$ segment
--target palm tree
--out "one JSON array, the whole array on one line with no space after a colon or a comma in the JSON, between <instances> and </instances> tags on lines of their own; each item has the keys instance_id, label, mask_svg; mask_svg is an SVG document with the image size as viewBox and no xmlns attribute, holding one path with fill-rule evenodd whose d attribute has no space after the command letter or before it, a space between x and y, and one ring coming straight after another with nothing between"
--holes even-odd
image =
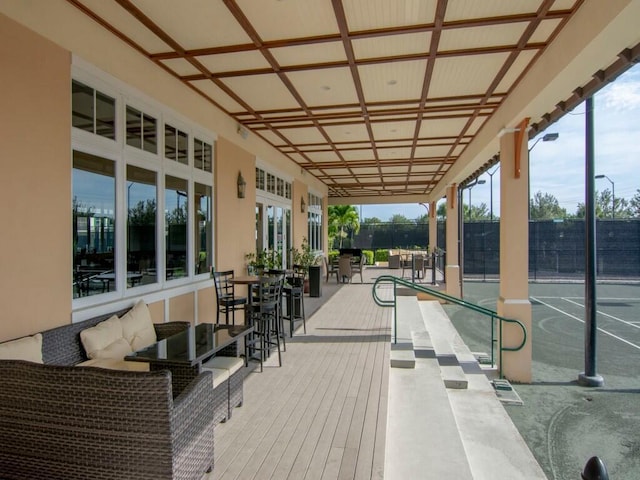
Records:
<instances>
[{"instance_id":1,"label":"palm tree","mask_svg":"<svg viewBox=\"0 0 640 480\"><path fill-rule=\"evenodd\" d=\"M348 229L357 234L360 228L359 216L355 207L351 205L334 205L328 207L329 220L329 234L333 233L333 236L338 235L340 239L340 243L339 247L342 248L343 240L347 235L345 230Z\"/></svg>"}]
</instances>

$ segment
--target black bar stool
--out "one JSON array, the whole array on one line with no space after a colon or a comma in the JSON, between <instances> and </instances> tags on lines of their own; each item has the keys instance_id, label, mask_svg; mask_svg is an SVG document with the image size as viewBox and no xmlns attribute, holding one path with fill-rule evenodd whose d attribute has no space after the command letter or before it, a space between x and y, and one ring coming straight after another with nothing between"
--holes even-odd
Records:
<instances>
[{"instance_id":1,"label":"black bar stool","mask_svg":"<svg viewBox=\"0 0 640 480\"><path fill-rule=\"evenodd\" d=\"M286 306L286 314L282 315L283 320L288 320L290 328L290 337L293 337L294 327L296 321L302 320L305 335L306 333L306 317L304 307L304 281L306 273L305 268L299 265L293 265L293 274L287 278L287 282L284 288L284 294Z\"/></svg>"}]
</instances>

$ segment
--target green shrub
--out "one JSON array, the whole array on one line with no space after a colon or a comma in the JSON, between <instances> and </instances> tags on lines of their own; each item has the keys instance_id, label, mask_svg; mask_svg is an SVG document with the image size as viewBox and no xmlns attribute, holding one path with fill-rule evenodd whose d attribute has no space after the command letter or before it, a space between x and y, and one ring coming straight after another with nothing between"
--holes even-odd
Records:
<instances>
[{"instance_id":1,"label":"green shrub","mask_svg":"<svg viewBox=\"0 0 640 480\"><path fill-rule=\"evenodd\" d=\"M329 262L332 262L339 257L339 250L330 250L328 254L328 258Z\"/></svg>"},{"instance_id":2,"label":"green shrub","mask_svg":"<svg viewBox=\"0 0 640 480\"><path fill-rule=\"evenodd\" d=\"M387 262L388 260L388 250L384 249L377 249L375 252L375 261L378 262Z\"/></svg>"},{"instance_id":3,"label":"green shrub","mask_svg":"<svg viewBox=\"0 0 640 480\"><path fill-rule=\"evenodd\" d=\"M373 265L374 263L374 252L370 250L362 250L362 254L365 258L365 264L369 265Z\"/></svg>"}]
</instances>

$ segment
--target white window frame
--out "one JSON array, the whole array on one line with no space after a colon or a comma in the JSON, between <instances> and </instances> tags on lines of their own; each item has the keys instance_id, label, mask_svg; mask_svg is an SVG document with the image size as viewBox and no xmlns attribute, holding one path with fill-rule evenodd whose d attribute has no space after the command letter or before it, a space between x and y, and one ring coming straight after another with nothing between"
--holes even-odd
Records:
<instances>
[{"instance_id":1,"label":"white window frame","mask_svg":"<svg viewBox=\"0 0 640 480\"><path fill-rule=\"evenodd\" d=\"M214 284L208 272L195 275L194 228L194 182L211 187L212 196L211 201L212 217L215 211L215 189L213 173L195 168L193 159L194 137L212 145L212 171L215 167L215 134L187 119L176 112L74 55L71 70L71 78L114 98L116 103L116 141L71 126L71 118L67 119L71 130L72 151L80 151L115 161L116 206L115 211L115 258L116 272L115 291L72 299L74 322L86 316L80 313L91 307L91 311L95 313L97 305L122 303L134 297L169 298L182 292L187 293ZM126 168L128 164L155 172L157 176L156 191L157 204L156 247L157 283L128 288L126 284L127 257L126 232L127 211L126 202ZM186 179L189 188L187 235L187 276L177 279L166 280L166 257L164 207L165 175L170 175ZM128 105L157 119L157 150L155 154L126 144L126 109ZM189 135L188 154L188 165L164 158L164 128L165 122L185 132ZM213 217L213 233L210 248L212 260L215 249L215 217Z\"/></svg>"}]
</instances>

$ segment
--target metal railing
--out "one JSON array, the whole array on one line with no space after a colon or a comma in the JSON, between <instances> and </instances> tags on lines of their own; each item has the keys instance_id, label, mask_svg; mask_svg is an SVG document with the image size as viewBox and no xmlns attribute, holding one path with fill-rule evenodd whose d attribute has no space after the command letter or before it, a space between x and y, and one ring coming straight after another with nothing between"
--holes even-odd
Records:
<instances>
[{"instance_id":1,"label":"metal railing","mask_svg":"<svg viewBox=\"0 0 640 480\"><path fill-rule=\"evenodd\" d=\"M495 331L495 320L499 320L498 337L497 341L498 345L500 372L502 378L502 356L503 352L508 352L519 351L525 346L527 339L527 334L526 327L519 320L506 318L499 315L494 311L452 296L437 290L423 286L402 278L390 275L384 275L377 278L373 285L372 292L373 298L376 304L382 307L394 307L394 343L397 343L397 286L400 285L419 292L425 293L436 298L444 300L449 303L458 305L491 318L491 363L495 366L494 346L496 342ZM522 329L522 340L520 344L514 347L506 347L502 345L503 323L517 324ZM381 299L378 295L377 290L378 285L388 283L393 284L393 298L390 300Z\"/></svg>"}]
</instances>

